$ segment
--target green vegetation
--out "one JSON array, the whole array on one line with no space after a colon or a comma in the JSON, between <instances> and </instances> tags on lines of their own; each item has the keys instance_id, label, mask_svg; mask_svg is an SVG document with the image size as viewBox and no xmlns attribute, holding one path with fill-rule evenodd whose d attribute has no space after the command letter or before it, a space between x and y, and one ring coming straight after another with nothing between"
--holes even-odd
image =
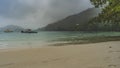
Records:
<instances>
[{"instance_id":1,"label":"green vegetation","mask_svg":"<svg viewBox=\"0 0 120 68\"><path fill-rule=\"evenodd\" d=\"M98 14L102 11L98 8L90 8L86 10L77 14L69 16L64 19L61 20L53 23L52 24L48 24L45 28L40 29L38 30L42 30L43 29L43 30L52 31L85 31L87 26L87 23L92 19L97 16L98 16Z\"/></svg>"},{"instance_id":2,"label":"green vegetation","mask_svg":"<svg viewBox=\"0 0 120 68\"><path fill-rule=\"evenodd\" d=\"M87 26L88 26L88 30L94 30L109 31L120 31L120 0L91 0L92 4L96 6L94 7L102 7L103 9L101 13L100 13L98 17L96 17L89 22Z\"/></svg>"},{"instance_id":3,"label":"green vegetation","mask_svg":"<svg viewBox=\"0 0 120 68\"><path fill-rule=\"evenodd\" d=\"M53 31L120 31L120 0L90 0L93 5L95 5L96 8L91 8L78 14L70 16L64 19L54 23L50 24L44 28L44 30Z\"/></svg>"}]
</instances>

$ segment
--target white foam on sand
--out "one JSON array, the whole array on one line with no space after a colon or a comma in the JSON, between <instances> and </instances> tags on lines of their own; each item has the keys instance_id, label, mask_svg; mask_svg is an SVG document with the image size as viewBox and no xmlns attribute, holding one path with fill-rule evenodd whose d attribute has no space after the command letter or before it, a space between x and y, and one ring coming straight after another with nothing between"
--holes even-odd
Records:
<instances>
[{"instance_id":1,"label":"white foam on sand","mask_svg":"<svg viewBox=\"0 0 120 68\"><path fill-rule=\"evenodd\" d=\"M4 49L8 48L8 44L4 43L1 43L0 41L0 49Z\"/></svg>"}]
</instances>

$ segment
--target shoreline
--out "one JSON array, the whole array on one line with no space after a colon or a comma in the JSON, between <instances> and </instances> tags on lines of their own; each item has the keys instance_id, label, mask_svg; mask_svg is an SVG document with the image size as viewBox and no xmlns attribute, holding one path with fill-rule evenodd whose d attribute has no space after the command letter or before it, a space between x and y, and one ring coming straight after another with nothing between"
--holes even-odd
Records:
<instances>
[{"instance_id":1,"label":"shoreline","mask_svg":"<svg viewBox=\"0 0 120 68\"><path fill-rule=\"evenodd\" d=\"M98 45L101 44L113 43L117 42L118 44L120 41L116 40L118 41L108 41L104 42L106 41L102 42L97 42L83 43L78 43L80 42L76 43L67 43L69 42L60 43L62 42L58 43L60 42L56 43L49 44L43 45L41 47L41 45L37 47L31 47L33 46L25 47L17 47L5 48L1 48L0 51L1 52L13 51L17 51L26 50L35 49L48 48L57 47L55 48L60 47L65 47L74 46L72 47L77 46L97 46L98 43ZM39 45L38 43L37 45Z\"/></svg>"},{"instance_id":2,"label":"shoreline","mask_svg":"<svg viewBox=\"0 0 120 68\"><path fill-rule=\"evenodd\" d=\"M113 41L111 42L107 42L87 44L81 44L74 46L76 45L64 46L49 46L40 48L36 48L20 49L13 50L7 51L0 51L0 68L111 68L111 67L115 68L119 68L120 66L120 49L120 45L119 47L120 42L118 41Z\"/></svg>"},{"instance_id":3,"label":"shoreline","mask_svg":"<svg viewBox=\"0 0 120 68\"><path fill-rule=\"evenodd\" d=\"M107 37L101 36L103 37L94 37L82 38L78 39L80 38L76 39L78 38L72 39L67 39L61 40L67 43L62 43L54 44L55 46L58 45L65 45L78 44L87 44L96 43L109 42L116 41L120 41L120 36L105 36ZM59 39L59 41L60 41L60 40Z\"/></svg>"}]
</instances>

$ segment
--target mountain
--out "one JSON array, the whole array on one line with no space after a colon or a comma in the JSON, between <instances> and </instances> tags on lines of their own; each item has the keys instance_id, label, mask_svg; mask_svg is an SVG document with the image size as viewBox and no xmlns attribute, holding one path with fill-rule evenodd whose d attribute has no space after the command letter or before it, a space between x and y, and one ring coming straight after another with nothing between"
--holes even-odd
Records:
<instances>
[{"instance_id":1,"label":"mountain","mask_svg":"<svg viewBox=\"0 0 120 68\"><path fill-rule=\"evenodd\" d=\"M19 26L13 25L10 25L0 28L0 31L4 31L8 30L16 32L18 32L22 30L23 30L25 29Z\"/></svg>"},{"instance_id":2,"label":"mountain","mask_svg":"<svg viewBox=\"0 0 120 68\"><path fill-rule=\"evenodd\" d=\"M54 31L75 31L78 30L76 31L80 30L78 31L82 30L81 31L85 30L85 28L88 22L89 21L93 18L97 16L98 16L98 14L102 11L100 9L96 8L90 8L86 10L77 14L69 16L64 19L54 23L50 24L49 24L45 27L41 29L38 30Z\"/></svg>"}]
</instances>

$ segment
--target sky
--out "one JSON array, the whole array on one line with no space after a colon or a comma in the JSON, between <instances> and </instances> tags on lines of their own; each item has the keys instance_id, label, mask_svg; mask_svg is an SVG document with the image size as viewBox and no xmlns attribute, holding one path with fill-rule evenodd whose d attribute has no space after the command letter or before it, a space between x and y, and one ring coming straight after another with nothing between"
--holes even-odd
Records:
<instances>
[{"instance_id":1,"label":"sky","mask_svg":"<svg viewBox=\"0 0 120 68\"><path fill-rule=\"evenodd\" d=\"M89 0L0 0L0 27L3 27L9 25L16 25L21 26L25 28L30 28L34 29L46 26L46 25L62 19L70 15L72 15L78 13L87 9L93 7L93 4L92 6Z\"/></svg>"}]
</instances>

